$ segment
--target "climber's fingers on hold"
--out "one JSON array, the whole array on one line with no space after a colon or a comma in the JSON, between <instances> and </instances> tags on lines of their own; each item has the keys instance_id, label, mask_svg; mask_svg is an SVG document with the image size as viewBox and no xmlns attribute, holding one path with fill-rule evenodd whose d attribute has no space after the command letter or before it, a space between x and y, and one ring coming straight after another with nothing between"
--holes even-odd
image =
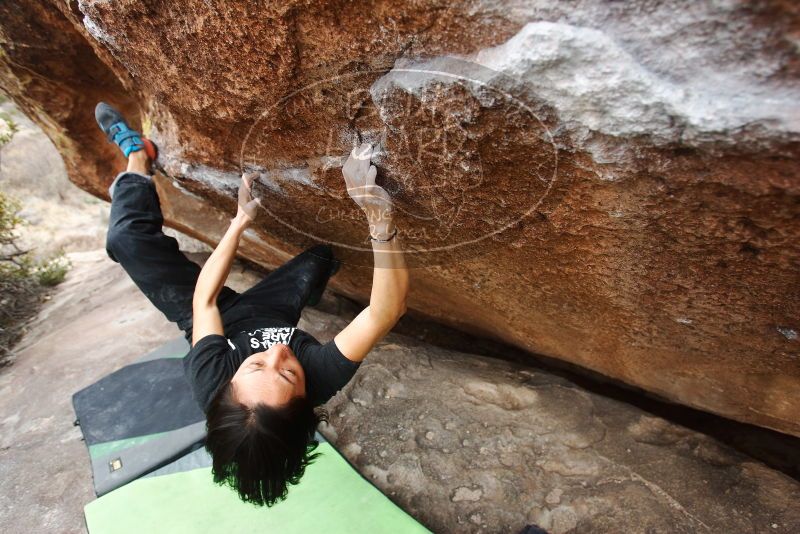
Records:
<instances>
[{"instance_id":1,"label":"climber's fingers on hold","mask_svg":"<svg viewBox=\"0 0 800 534\"><path fill-rule=\"evenodd\" d=\"M370 164L370 159L372 151L372 146L368 143L363 143L358 147L353 148L349 156L342 169L346 184L348 189L364 185Z\"/></svg>"},{"instance_id":2,"label":"climber's fingers on hold","mask_svg":"<svg viewBox=\"0 0 800 534\"><path fill-rule=\"evenodd\" d=\"M371 143L362 143L359 147L352 149L351 156L354 162L354 166L356 170L356 175L361 181L365 178L369 168L373 150Z\"/></svg>"},{"instance_id":3,"label":"climber's fingers on hold","mask_svg":"<svg viewBox=\"0 0 800 534\"><path fill-rule=\"evenodd\" d=\"M371 185L375 185L375 181L377 173L377 169L374 165L370 165L368 170L366 174L366 185L370 186Z\"/></svg>"},{"instance_id":4,"label":"climber's fingers on hold","mask_svg":"<svg viewBox=\"0 0 800 534\"><path fill-rule=\"evenodd\" d=\"M246 172L242 174L242 179L245 185L248 189L248 191L251 187L252 182L253 182L258 175L258 173L256 172Z\"/></svg>"},{"instance_id":5,"label":"climber's fingers on hold","mask_svg":"<svg viewBox=\"0 0 800 534\"><path fill-rule=\"evenodd\" d=\"M252 194L252 183L259 174L255 172L249 172L242 175L242 182L240 185L238 192L238 202L240 205L249 209L255 209L257 203Z\"/></svg>"},{"instance_id":6,"label":"climber's fingers on hold","mask_svg":"<svg viewBox=\"0 0 800 534\"><path fill-rule=\"evenodd\" d=\"M372 146L370 143L364 142L359 147L355 148L351 151L351 157L359 161L363 162L367 162L371 159L372 153Z\"/></svg>"}]
</instances>

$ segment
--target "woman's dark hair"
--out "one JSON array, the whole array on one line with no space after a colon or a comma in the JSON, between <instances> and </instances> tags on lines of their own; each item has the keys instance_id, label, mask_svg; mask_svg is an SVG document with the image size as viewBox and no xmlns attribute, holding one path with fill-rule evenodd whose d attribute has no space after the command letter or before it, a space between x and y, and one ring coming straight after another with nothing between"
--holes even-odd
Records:
<instances>
[{"instance_id":1,"label":"woman's dark hair","mask_svg":"<svg viewBox=\"0 0 800 534\"><path fill-rule=\"evenodd\" d=\"M207 435L205 447L212 456L212 471L214 482L221 485L225 484L236 490L243 501L259 505L270 506L286 498L289 484L297 484L303 475L306 468L320 453L313 453L319 443L314 438L317 425L326 418L324 412L316 413L307 397L295 397L287 405L275 408L262 403L251 407L240 402L235 398L232 383L227 383L214 397L207 413Z\"/></svg>"}]
</instances>

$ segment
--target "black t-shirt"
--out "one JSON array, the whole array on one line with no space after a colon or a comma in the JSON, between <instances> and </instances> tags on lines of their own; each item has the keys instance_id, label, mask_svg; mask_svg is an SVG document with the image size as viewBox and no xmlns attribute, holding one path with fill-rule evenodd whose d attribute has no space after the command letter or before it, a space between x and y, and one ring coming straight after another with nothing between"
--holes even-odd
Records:
<instances>
[{"instance_id":1,"label":"black t-shirt","mask_svg":"<svg viewBox=\"0 0 800 534\"><path fill-rule=\"evenodd\" d=\"M323 404L347 383L355 373L360 364L346 358L332 340L323 345L309 334L282 320L263 317L237 321L225 330L227 335L210 334L200 339L183 359L184 369L196 400L204 412L208 411L210 402L221 386L229 382L243 361L253 353L264 351L275 344L282 343L289 346L303 367L306 379L306 394L314 406Z\"/></svg>"}]
</instances>

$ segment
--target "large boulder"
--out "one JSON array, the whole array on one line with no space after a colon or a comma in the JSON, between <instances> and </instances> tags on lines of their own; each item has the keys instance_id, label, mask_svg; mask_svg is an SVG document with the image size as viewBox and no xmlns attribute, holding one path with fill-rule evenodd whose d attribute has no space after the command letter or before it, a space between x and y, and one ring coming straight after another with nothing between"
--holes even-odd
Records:
<instances>
[{"instance_id":1,"label":"large boulder","mask_svg":"<svg viewBox=\"0 0 800 534\"><path fill-rule=\"evenodd\" d=\"M345 194L339 170L344 156L361 139L380 144L379 179L396 197L403 241L415 268L410 306L418 314L586 368L668 399L800 436L800 183L799 13L792 3L579 2L575 3L497 1L400 3L272 2L266 7L252 2L74 1L27 0L0 4L0 86L44 129L62 153L73 182L100 197L124 162L93 125L93 105L100 98L118 105L161 146L158 182L167 224L213 244L235 209L235 192L242 169L262 171L256 190L268 208L245 238L242 255L268 267L316 240L332 241L348 263L334 283L337 291L363 301L369 297L369 258L362 219Z\"/></svg>"}]
</instances>

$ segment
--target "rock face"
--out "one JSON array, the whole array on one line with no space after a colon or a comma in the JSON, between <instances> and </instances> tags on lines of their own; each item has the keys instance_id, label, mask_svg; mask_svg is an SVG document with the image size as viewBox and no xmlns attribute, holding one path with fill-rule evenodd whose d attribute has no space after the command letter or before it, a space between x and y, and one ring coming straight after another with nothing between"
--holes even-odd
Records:
<instances>
[{"instance_id":1,"label":"rock face","mask_svg":"<svg viewBox=\"0 0 800 534\"><path fill-rule=\"evenodd\" d=\"M268 207L241 249L247 258L270 267L313 241L330 240L347 263L334 288L361 301L368 297L369 276L364 224L345 194L340 172L342 157L360 139L381 144L379 180L396 198L404 242L415 267L410 308L417 313L590 369L675 401L800 436L800 122L799 55L800 13L790 2L729 3L639 2L621 4L494 1L393 3L275 2L270 3L189 1L177 8L164 1L25 1L0 4L0 86L46 131L63 155L72 181L101 198L124 161L96 130L91 111L101 98L119 105L160 144L159 181L167 224L213 244L235 209L235 192L243 168L262 172L256 190Z\"/></svg>"}]
</instances>

